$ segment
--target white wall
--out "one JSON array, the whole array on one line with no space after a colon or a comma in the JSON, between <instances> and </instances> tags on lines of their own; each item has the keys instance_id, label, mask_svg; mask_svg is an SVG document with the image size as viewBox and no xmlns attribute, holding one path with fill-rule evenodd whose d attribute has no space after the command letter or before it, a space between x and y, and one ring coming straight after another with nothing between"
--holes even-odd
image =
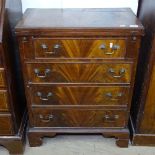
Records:
<instances>
[{"instance_id":1,"label":"white wall","mask_svg":"<svg viewBox=\"0 0 155 155\"><path fill-rule=\"evenodd\" d=\"M130 7L135 13L137 12L138 0L22 0L23 6L23 12L24 12L26 8L105 8L110 7L108 8L119 7Z\"/></svg>"}]
</instances>

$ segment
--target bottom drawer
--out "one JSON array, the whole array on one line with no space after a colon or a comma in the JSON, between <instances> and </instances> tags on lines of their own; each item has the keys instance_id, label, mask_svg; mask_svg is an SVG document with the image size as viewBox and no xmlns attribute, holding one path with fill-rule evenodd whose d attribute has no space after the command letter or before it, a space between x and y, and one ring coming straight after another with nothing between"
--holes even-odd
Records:
<instances>
[{"instance_id":1,"label":"bottom drawer","mask_svg":"<svg viewBox=\"0 0 155 155\"><path fill-rule=\"evenodd\" d=\"M4 136L5 135L13 135L13 131L12 122L11 115L7 114L0 114L0 135Z\"/></svg>"},{"instance_id":2,"label":"bottom drawer","mask_svg":"<svg viewBox=\"0 0 155 155\"><path fill-rule=\"evenodd\" d=\"M37 108L33 110L33 119L31 122L33 121L35 127L94 127L113 128L123 128L126 126L127 122L127 111L119 110L97 110L89 109L91 110L81 109L53 109L55 110L47 109L45 108L44 110Z\"/></svg>"}]
</instances>

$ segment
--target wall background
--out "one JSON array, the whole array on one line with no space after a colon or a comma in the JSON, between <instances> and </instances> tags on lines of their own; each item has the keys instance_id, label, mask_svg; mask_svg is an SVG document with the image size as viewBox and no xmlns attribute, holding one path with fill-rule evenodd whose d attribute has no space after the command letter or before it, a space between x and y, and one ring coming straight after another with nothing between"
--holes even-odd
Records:
<instances>
[{"instance_id":1,"label":"wall background","mask_svg":"<svg viewBox=\"0 0 155 155\"><path fill-rule=\"evenodd\" d=\"M128 7L130 7L135 13L136 14L137 12L138 0L22 0L23 8L23 13L26 9L27 8L108 8L106 7L111 8Z\"/></svg>"}]
</instances>

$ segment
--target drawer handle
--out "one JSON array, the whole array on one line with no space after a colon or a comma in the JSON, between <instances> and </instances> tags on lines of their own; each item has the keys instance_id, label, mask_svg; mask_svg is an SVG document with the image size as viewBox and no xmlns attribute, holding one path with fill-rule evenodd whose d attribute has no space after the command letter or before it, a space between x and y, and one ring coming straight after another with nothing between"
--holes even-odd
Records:
<instances>
[{"instance_id":1,"label":"drawer handle","mask_svg":"<svg viewBox=\"0 0 155 155\"><path fill-rule=\"evenodd\" d=\"M114 51L115 51L121 48L119 47L121 46L114 44L116 45L113 45L111 49Z\"/></svg>"},{"instance_id":2,"label":"drawer handle","mask_svg":"<svg viewBox=\"0 0 155 155\"><path fill-rule=\"evenodd\" d=\"M111 74L112 77L116 78L120 78L124 76L126 71L124 68L120 69L119 71L119 75L116 75L115 70L111 68L107 71Z\"/></svg>"},{"instance_id":3,"label":"drawer handle","mask_svg":"<svg viewBox=\"0 0 155 155\"><path fill-rule=\"evenodd\" d=\"M42 122L47 123L53 120L54 116L52 114L47 116L39 115L39 119L40 118Z\"/></svg>"},{"instance_id":4,"label":"drawer handle","mask_svg":"<svg viewBox=\"0 0 155 155\"><path fill-rule=\"evenodd\" d=\"M108 122L115 122L118 118L119 120L119 115L109 116L110 115L105 115L104 118L105 121Z\"/></svg>"},{"instance_id":5,"label":"drawer handle","mask_svg":"<svg viewBox=\"0 0 155 155\"><path fill-rule=\"evenodd\" d=\"M111 94L110 92L105 94L106 96L107 97L111 100L118 100L123 96L123 92L122 94L121 92L114 96L113 97L112 93Z\"/></svg>"},{"instance_id":6,"label":"drawer handle","mask_svg":"<svg viewBox=\"0 0 155 155\"><path fill-rule=\"evenodd\" d=\"M39 69L34 69L34 72L38 78L46 78L51 71L50 69L45 69L45 70L43 74L41 74Z\"/></svg>"},{"instance_id":7,"label":"drawer handle","mask_svg":"<svg viewBox=\"0 0 155 155\"><path fill-rule=\"evenodd\" d=\"M53 47L53 51L49 51L48 52L49 48L46 44L41 44L42 49L46 52L44 53L51 54L56 54L60 48L62 46L58 44L55 44Z\"/></svg>"},{"instance_id":8,"label":"drawer handle","mask_svg":"<svg viewBox=\"0 0 155 155\"><path fill-rule=\"evenodd\" d=\"M120 49L120 46L118 45L114 45L111 47L112 51L110 52L105 51L104 54L109 55L113 55L114 54L116 50ZM107 47L103 44L99 47L101 50L105 50L106 48Z\"/></svg>"},{"instance_id":9,"label":"drawer handle","mask_svg":"<svg viewBox=\"0 0 155 155\"><path fill-rule=\"evenodd\" d=\"M43 97L42 93L41 92L37 92L37 96L41 98L39 99L43 101L48 101L50 99L48 98L54 95L50 92L45 96L47 97Z\"/></svg>"}]
</instances>

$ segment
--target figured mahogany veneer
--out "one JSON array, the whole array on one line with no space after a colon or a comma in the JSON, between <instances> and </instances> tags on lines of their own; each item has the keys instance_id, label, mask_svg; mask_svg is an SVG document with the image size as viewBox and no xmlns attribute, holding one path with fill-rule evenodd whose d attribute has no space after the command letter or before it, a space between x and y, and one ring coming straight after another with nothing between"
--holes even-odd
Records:
<instances>
[{"instance_id":1,"label":"figured mahogany veneer","mask_svg":"<svg viewBox=\"0 0 155 155\"><path fill-rule=\"evenodd\" d=\"M35 56L37 58L54 58L58 57L63 58L77 58L81 57L86 58L123 58L125 54L126 50L126 40L124 39L118 39L106 38L101 40L89 39L90 40L82 39L71 39L57 40L50 38L52 39L46 38L48 39L39 38L41 39L36 38L33 42L34 46Z\"/></svg>"},{"instance_id":2,"label":"figured mahogany veneer","mask_svg":"<svg viewBox=\"0 0 155 155\"><path fill-rule=\"evenodd\" d=\"M30 86L28 91L29 97L31 100L32 105L43 105L41 106L48 105L61 105L59 106L68 105L74 105L72 106L81 105L98 105L117 106L126 106L129 102L129 95L130 87L128 86L124 86L120 87L116 86L59 86L45 85L41 86L37 85L38 86Z\"/></svg>"},{"instance_id":3,"label":"figured mahogany veneer","mask_svg":"<svg viewBox=\"0 0 155 155\"><path fill-rule=\"evenodd\" d=\"M32 122L31 123L33 127L73 127L71 128L80 127L92 127L117 128L124 128L125 125L127 120L127 112L122 110L104 110L100 109L94 110L95 109L90 110L86 109L68 109L62 110L58 109L52 110L54 109L45 108L44 110L40 109L33 109L33 115L34 121Z\"/></svg>"},{"instance_id":4,"label":"figured mahogany veneer","mask_svg":"<svg viewBox=\"0 0 155 155\"><path fill-rule=\"evenodd\" d=\"M53 82L60 83L130 83L132 74L132 63L122 63L114 62L116 63L111 62L93 63L86 63L82 62L74 63L76 62L62 63L45 63L40 62L36 63L29 63L26 65L27 71L28 81L34 83L40 83L38 82L45 83L55 83Z\"/></svg>"},{"instance_id":5,"label":"figured mahogany veneer","mask_svg":"<svg viewBox=\"0 0 155 155\"><path fill-rule=\"evenodd\" d=\"M42 138L46 136L54 137L57 133L100 133L107 137L115 137L117 146L126 147L128 146L129 133L127 125L133 89L136 67L137 63L139 46L143 32L143 27L130 9L42 9L28 9L23 17L16 27L16 33L18 38L25 85L26 95L28 104L30 121L29 126L28 135L30 146L38 146L42 144Z\"/></svg>"}]
</instances>

